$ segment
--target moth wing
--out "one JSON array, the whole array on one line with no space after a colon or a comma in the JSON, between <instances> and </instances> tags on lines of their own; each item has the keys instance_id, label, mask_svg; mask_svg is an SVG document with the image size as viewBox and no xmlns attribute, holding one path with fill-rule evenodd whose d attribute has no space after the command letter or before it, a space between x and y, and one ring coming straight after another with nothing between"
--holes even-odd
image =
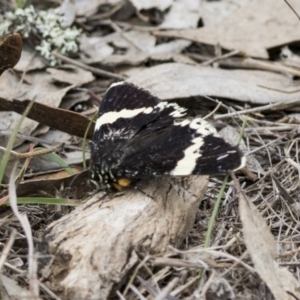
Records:
<instances>
[{"instance_id":1,"label":"moth wing","mask_svg":"<svg viewBox=\"0 0 300 300\"><path fill-rule=\"evenodd\" d=\"M214 127L201 118L197 118L191 121L186 120L171 125L163 129L138 135L120 149L125 153L120 163L112 169L113 173L118 177L137 178L150 177L168 174L174 176L182 176L194 174L203 175L210 175L223 174L229 171L238 169L244 166L245 159L242 153L238 148L226 142L216 131Z\"/></svg>"},{"instance_id":2,"label":"moth wing","mask_svg":"<svg viewBox=\"0 0 300 300\"><path fill-rule=\"evenodd\" d=\"M139 108L144 108L153 107L158 104L160 100L149 92L131 83L122 81L113 84L109 87L104 96L99 108L99 115L98 117L108 112L119 112L124 109L129 110L133 110Z\"/></svg>"},{"instance_id":3,"label":"moth wing","mask_svg":"<svg viewBox=\"0 0 300 300\"><path fill-rule=\"evenodd\" d=\"M135 136L143 132L143 134L171 125L176 116L184 116L186 110L180 107L176 104L169 104L166 102L160 102L159 99L149 93L149 92L129 83L124 82L112 85L108 90L104 97L99 109L99 114L96 122L94 134L91 145L92 161L97 162L102 155L112 151L117 151Z\"/></svg>"}]
</instances>

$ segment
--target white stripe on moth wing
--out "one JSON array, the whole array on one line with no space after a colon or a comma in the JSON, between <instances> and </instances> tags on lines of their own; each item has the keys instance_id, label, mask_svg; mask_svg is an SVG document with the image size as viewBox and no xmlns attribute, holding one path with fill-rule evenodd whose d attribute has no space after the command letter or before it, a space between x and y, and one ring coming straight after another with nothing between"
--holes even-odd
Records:
<instances>
[{"instance_id":1,"label":"white stripe on moth wing","mask_svg":"<svg viewBox=\"0 0 300 300\"><path fill-rule=\"evenodd\" d=\"M174 112L170 113L171 116L175 118L178 118L182 117L186 115L186 110L184 109L180 109L182 110L175 110Z\"/></svg>"},{"instance_id":2,"label":"white stripe on moth wing","mask_svg":"<svg viewBox=\"0 0 300 300\"><path fill-rule=\"evenodd\" d=\"M229 154L232 154L238 152L235 150L231 150L226 152Z\"/></svg>"},{"instance_id":3,"label":"white stripe on moth wing","mask_svg":"<svg viewBox=\"0 0 300 300\"><path fill-rule=\"evenodd\" d=\"M108 87L108 91L109 89L116 86L125 84L125 82L123 81L119 81L121 82L118 82L111 84L109 88Z\"/></svg>"},{"instance_id":4,"label":"white stripe on moth wing","mask_svg":"<svg viewBox=\"0 0 300 300\"><path fill-rule=\"evenodd\" d=\"M180 122L177 123L176 121L174 124L175 126L179 126L183 127L188 125L192 122L191 121L187 119L185 120L184 120Z\"/></svg>"},{"instance_id":5,"label":"white stripe on moth wing","mask_svg":"<svg viewBox=\"0 0 300 300\"><path fill-rule=\"evenodd\" d=\"M144 114L148 114L152 113L153 109L153 107L147 107L149 108L142 107L144 108L132 109L124 109L120 111L116 112L107 112L105 113L97 119L95 127L95 131L99 130L100 127L105 124L110 124L114 123L117 119L122 118L127 119L132 118L142 113Z\"/></svg>"},{"instance_id":6,"label":"white stripe on moth wing","mask_svg":"<svg viewBox=\"0 0 300 300\"><path fill-rule=\"evenodd\" d=\"M206 121L200 118L197 118L192 120L186 119L180 122L176 123L173 124L176 126L182 126L180 127L188 126L196 131L196 133L202 135L202 136L206 136L211 134L217 137L219 137L219 135L214 127L211 125Z\"/></svg>"},{"instance_id":7,"label":"white stripe on moth wing","mask_svg":"<svg viewBox=\"0 0 300 300\"><path fill-rule=\"evenodd\" d=\"M169 114L175 118L179 118L185 116L186 114L187 109L178 105L179 104L174 103L170 103L163 101L156 105L156 107L157 107L161 110L159 111L163 111L163 109L171 107L175 110Z\"/></svg>"},{"instance_id":8,"label":"white stripe on moth wing","mask_svg":"<svg viewBox=\"0 0 300 300\"><path fill-rule=\"evenodd\" d=\"M215 160L221 160L229 156L228 152L227 154L223 155L224 156L220 156Z\"/></svg>"},{"instance_id":9,"label":"white stripe on moth wing","mask_svg":"<svg viewBox=\"0 0 300 300\"><path fill-rule=\"evenodd\" d=\"M212 134L215 136L219 136L216 129L209 123L203 119L201 118L196 118L192 120L189 126L191 128L196 130L198 134L201 134L205 136Z\"/></svg>"},{"instance_id":10,"label":"white stripe on moth wing","mask_svg":"<svg viewBox=\"0 0 300 300\"><path fill-rule=\"evenodd\" d=\"M204 142L202 137L198 137L192 140L193 144L184 151L184 157L180 160L178 161L176 166L170 173L170 175L177 176L181 176L188 175L192 174L192 173L195 168L197 163L197 159L201 156L200 152L200 148L203 144Z\"/></svg>"},{"instance_id":11,"label":"white stripe on moth wing","mask_svg":"<svg viewBox=\"0 0 300 300\"><path fill-rule=\"evenodd\" d=\"M233 171L237 171L237 170L241 169L246 166L246 156L243 156L241 162L240 166L233 170Z\"/></svg>"}]
</instances>

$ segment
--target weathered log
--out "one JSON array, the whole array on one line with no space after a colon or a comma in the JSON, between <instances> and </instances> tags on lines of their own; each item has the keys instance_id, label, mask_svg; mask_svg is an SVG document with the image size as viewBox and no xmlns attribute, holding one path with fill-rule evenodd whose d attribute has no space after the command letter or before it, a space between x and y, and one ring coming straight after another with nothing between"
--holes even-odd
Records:
<instances>
[{"instance_id":1,"label":"weathered log","mask_svg":"<svg viewBox=\"0 0 300 300\"><path fill-rule=\"evenodd\" d=\"M178 247L186 237L194 222L197 210L205 192L208 180L208 176L192 176L185 178L177 178L157 179L148 184L144 183L139 187L143 192L136 190L127 190L121 193L106 195L99 193L95 195L86 203L69 214L54 222L46 229L44 237L44 249L42 254L49 254L53 257L52 261L42 268L42 273L47 284L64 299L106 299L114 294L119 287L123 284L139 261L139 255L162 253L166 251L169 245Z\"/></svg>"}]
</instances>

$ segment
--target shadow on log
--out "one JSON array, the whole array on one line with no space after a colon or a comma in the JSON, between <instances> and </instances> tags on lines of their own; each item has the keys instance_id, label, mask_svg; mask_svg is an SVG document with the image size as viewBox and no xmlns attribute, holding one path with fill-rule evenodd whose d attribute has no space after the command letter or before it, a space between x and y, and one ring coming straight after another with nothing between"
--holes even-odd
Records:
<instances>
[{"instance_id":1,"label":"shadow on log","mask_svg":"<svg viewBox=\"0 0 300 300\"><path fill-rule=\"evenodd\" d=\"M205 192L208 181L208 176L191 176L184 178L160 178L147 183L143 183L140 187L145 194L137 190L127 190L121 193L106 195L99 193L95 195L86 203L69 214L51 224L45 231L42 255L50 254L52 258L41 270L44 278L49 287L64 299L106 299L114 295L117 290L125 283L134 268L139 262L141 256L166 252L169 245L176 247L180 246L194 223L197 210Z\"/></svg>"}]
</instances>

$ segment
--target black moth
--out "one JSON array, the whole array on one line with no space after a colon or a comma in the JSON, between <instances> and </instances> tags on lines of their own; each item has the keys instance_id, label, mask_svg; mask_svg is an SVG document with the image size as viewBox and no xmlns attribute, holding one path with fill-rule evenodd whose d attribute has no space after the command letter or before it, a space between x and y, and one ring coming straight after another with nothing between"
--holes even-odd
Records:
<instances>
[{"instance_id":1,"label":"black moth","mask_svg":"<svg viewBox=\"0 0 300 300\"><path fill-rule=\"evenodd\" d=\"M99 112L91 145L91 159L92 181L98 185L108 189L119 186L126 186L134 179L150 178L156 176L169 175L173 176L200 175L211 175L224 174L242 168L245 164L245 158L237 146L233 146L226 142L217 132L215 128L206 121L200 118L190 119L186 117L186 109L174 103L163 102L145 90L127 82L119 82L112 85L107 91L99 108Z\"/></svg>"}]
</instances>

